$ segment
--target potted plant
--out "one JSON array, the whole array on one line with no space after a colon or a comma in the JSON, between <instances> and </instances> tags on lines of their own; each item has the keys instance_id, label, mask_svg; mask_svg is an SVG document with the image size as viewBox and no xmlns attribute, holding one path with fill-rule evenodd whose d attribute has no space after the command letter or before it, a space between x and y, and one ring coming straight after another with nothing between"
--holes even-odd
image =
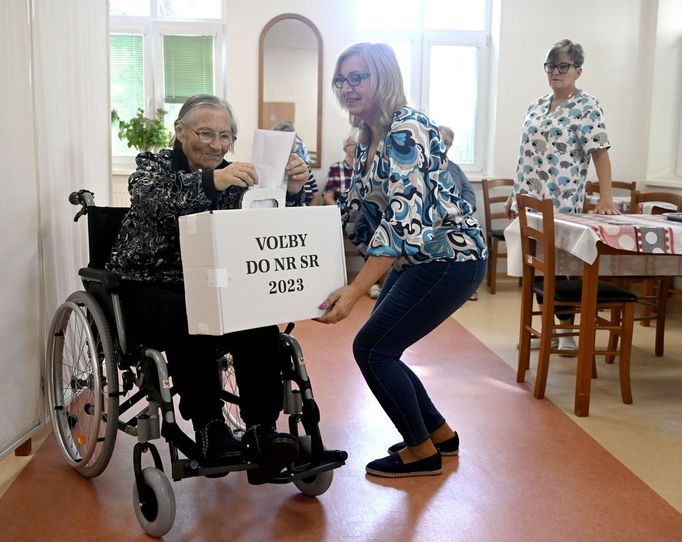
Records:
<instances>
[{"instance_id":1,"label":"potted plant","mask_svg":"<svg viewBox=\"0 0 682 542\"><path fill-rule=\"evenodd\" d=\"M168 146L171 135L164 125L163 120L167 112L160 108L156 110L157 116L154 120L144 116L144 112L142 108L138 108L137 114L128 121L121 120L115 108L111 113L112 124L118 124L118 135L120 139L127 141L128 148L133 147L142 152L146 152Z\"/></svg>"}]
</instances>

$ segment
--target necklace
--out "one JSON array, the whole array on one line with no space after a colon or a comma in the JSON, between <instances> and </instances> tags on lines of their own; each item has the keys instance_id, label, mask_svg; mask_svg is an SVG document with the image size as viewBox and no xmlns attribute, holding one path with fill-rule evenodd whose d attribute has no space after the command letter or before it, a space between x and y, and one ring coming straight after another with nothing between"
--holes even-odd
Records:
<instances>
[{"instance_id":1,"label":"necklace","mask_svg":"<svg viewBox=\"0 0 682 542\"><path fill-rule=\"evenodd\" d=\"M561 101L565 101L570 99L575 96L576 93L580 91L577 88L573 90Z\"/></svg>"}]
</instances>

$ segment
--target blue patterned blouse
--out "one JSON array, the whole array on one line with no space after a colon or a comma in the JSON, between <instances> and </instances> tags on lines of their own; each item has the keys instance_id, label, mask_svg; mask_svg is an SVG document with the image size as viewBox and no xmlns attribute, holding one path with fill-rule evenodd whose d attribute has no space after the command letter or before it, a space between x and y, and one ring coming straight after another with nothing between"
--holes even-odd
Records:
<instances>
[{"instance_id":1,"label":"blue patterned blouse","mask_svg":"<svg viewBox=\"0 0 682 542\"><path fill-rule=\"evenodd\" d=\"M436 126L421 112L405 106L395 112L389 131L380 143L370 165L368 175L363 175L368 159L368 144L356 145L352 185L348 192L340 199L339 203L346 233L363 254L374 256L388 256L397 258L394 267L400 269L427 262L451 260L461 261L486 259L488 252L480 225L473 215L471 205L459 196L453 180L447 171L443 144Z\"/></svg>"}]
</instances>

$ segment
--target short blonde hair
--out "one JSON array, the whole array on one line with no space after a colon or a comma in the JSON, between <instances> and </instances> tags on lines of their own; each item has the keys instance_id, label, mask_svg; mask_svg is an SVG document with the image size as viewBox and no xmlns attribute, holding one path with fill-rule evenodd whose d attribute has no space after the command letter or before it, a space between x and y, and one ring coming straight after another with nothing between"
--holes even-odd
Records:
<instances>
[{"instance_id":1,"label":"short blonde hair","mask_svg":"<svg viewBox=\"0 0 682 542\"><path fill-rule=\"evenodd\" d=\"M350 131L346 136L343 141L343 147L345 150L345 147L351 145L355 146L357 142L357 132L355 131Z\"/></svg>"},{"instance_id":2,"label":"short blonde hair","mask_svg":"<svg viewBox=\"0 0 682 542\"><path fill-rule=\"evenodd\" d=\"M343 51L337 60L333 74L333 78L338 75L341 64L348 58L356 55L361 57L367 66L367 70L370 76L367 82L376 98L379 111L378 123L385 131L389 129L394 111L407 104L404 91L402 74L394 51L390 46L384 43L365 43L357 43ZM349 119L352 126L360 128L360 140L367 143L369 136L369 129L363 121L354 115L350 114ZM341 90L331 84L338 102L345 109Z\"/></svg>"}]
</instances>

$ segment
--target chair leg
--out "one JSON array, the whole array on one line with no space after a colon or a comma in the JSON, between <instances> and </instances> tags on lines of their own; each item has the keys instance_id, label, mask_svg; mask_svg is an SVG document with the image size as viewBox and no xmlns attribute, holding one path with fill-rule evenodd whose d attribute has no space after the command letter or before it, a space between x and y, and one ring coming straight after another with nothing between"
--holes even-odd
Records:
<instances>
[{"instance_id":1,"label":"chair leg","mask_svg":"<svg viewBox=\"0 0 682 542\"><path fill-rule=\"evenodd\" d=\"M541 334L540 347L538 354L538 359L534 395L535 399L540 399L544 398L548 373L550 357L551 339L554 326L554 305L553 300L544 299L542 314Z\"/></svg>"},{"instance_id":2,"label":"chair leg","mask_svg":"<svg viewBox=\"0 0 682 542\"><path fill-rule=\"evenodd\" d=\"M657 280L647 279L642 280L642 297L652 297L656 295L657 285L656 287ZM651 306L643 303L640 307L640 318L647 317L654 317L653 311ZM651 323L651 318L646 318L644 319L640 319L640 325L643 327L650 327Z\"/></svg>"},{"instance_id":3,"label":"chair leg","mask_svg":"<svg viewBox=\"0 0 682 542\"><path fill-rule=\"evenodd\" d=\"M496 285L497 263L498 243L497 239L493 238L491 244L488 246L492 248L489 252L489 259L487 273L487 282L488 288L491 294L496 294Z\"/></svg>"},{"instance_id":4,"label":"chair leg","mask_svg":"<svg viewBox=\"0 0 682 542\"><path fill-rule=\"evenodd\" d=\"M633 331L634 319L634 303L625 303L623 309L621 347L619 353L619 372L622 401L626 404L632 404L633 400L632 395L630 379L630 363Z\"/></svg>"},{"instance_id":5,"label":"chair leg","mask_svg":"<svg viewBox=\"0 0 682 542\"><path fill-rule=\"evenodd\" d=\"M517 371L517 382L522 384L525 380L525 374L529 367L530 353L530 344L531 336L529 330L532 324L533 297L530 288L522 290L521 311L519 341L519 349Z\"/></svg>"},{"instance_id":6,"label":"chair leg","mask_svg":"<svg viewBox=\"0 0 682 542\"><path fill-rule=\"evenodd\" d=\"M667 311L667 302L672 283L672 277L665 277L660 280L658 288L658 302L656 310L655 350L655 356L663 356L664 352L664 340L665 326Z\"/></svg>"},{"instance_id":7,"label":"chair leg","mask_svg":"<svg viewBox=\"0 0 682 542\"><path fill-rule=\"evenodd\" d=\"M619 332L613 331L609 331L609 337L607 349L609 351L614 352L618 351ZM621 322L622 316L621 308L617 307L613 307L610 309L611 315L611 320L610 318L611 325L616 326ZM604 361L608 364L614 364L615 354L607 354Z\"/></svg>"}]
</instances>

